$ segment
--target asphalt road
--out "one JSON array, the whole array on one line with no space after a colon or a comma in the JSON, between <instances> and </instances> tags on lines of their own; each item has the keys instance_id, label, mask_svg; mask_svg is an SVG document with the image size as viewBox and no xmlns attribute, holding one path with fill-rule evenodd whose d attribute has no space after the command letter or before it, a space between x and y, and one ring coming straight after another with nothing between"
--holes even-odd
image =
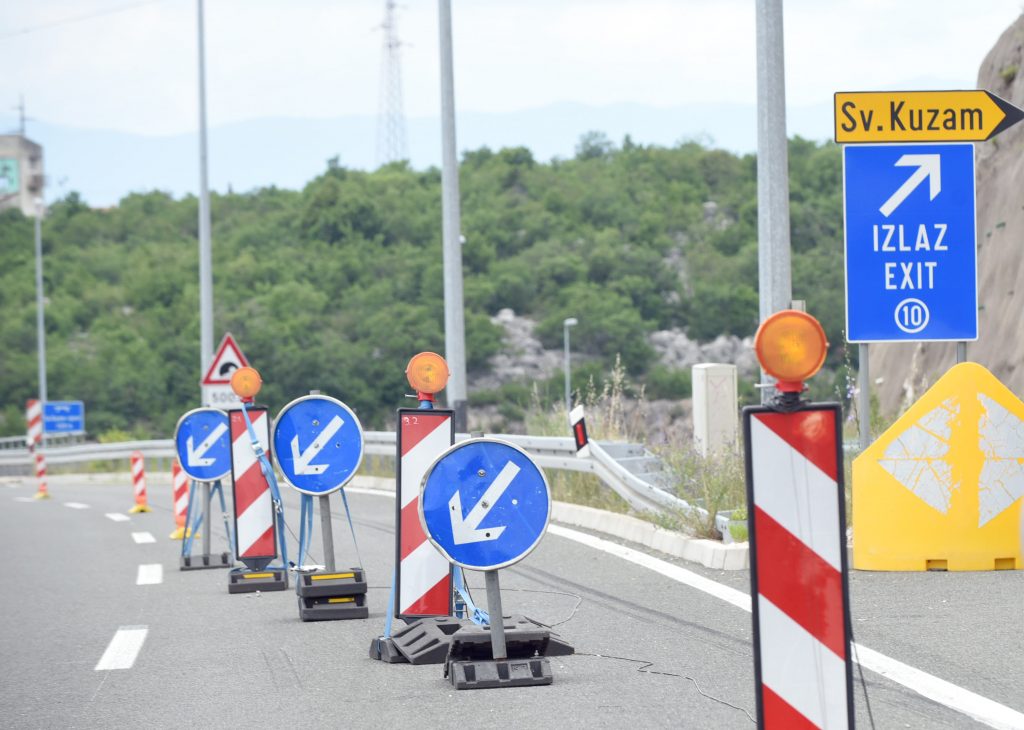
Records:
<instances>
[{"instance_id":1,"label":"asphalt road","mask_svg":"<svg viewBox=\"0 0 1024 730\"><path fill-rule=\"evenodd\" d=\"M115 522L107 513L125 514L132 501L128 474L99 481L54 478L49 501L31 501L34 484L0 480L0 533L9 552L2 571L0 639L0 728L275 727L288 723L317 727L595 727L752 728L754 690L750 613L669 577L559 535L549 534L525 561L501 572L505 613L521 613L550 625L576 648L577 655L551 659L555 682L546 687L456 692L442 676L441 666L388 665L366 657L371 639L382 632L393 557L393 499L378 495L349 495L369 585L370 619L358 621L302 623L293 592L229 595L225 570L179 572L179 543L168 539L172 526L169 485L150 479L151 512ZM850 582L857 642L1018 712L1024 709L1024 575L1016 573L853 574ZM876 728L987 727L900 684L866 670L866 690ZM130 669L96 669L116 633L129 626L127 637L146 636ZM749 590L747 572L723 573L676 561L689 570L745 592ZM334 515L340 567L356 563L343 515ZM138 585L139 565L162 565L162 582ZM858 725L871 727L860 678L855 685ZM297 494L286 491L289 523L297 527ZM484 603L482 574L469 574L477 601ZM155 542L136 543L132 533L150 532ZM214 549L225 545L223 534L214 532Z\"/></svg>"}]
</instances>

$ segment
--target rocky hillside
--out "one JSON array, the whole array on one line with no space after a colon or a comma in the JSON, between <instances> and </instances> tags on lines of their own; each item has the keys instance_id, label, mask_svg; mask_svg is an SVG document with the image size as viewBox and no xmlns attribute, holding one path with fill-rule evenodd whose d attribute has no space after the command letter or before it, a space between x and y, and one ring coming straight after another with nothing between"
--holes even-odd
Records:
<instances>
[{"instance_id":1,"label":"rocky hillside","mask_svg":"<svg viewBox=\"0 0 1024 730\"><path fill-rule=\"evenodd\" d=\"M1024 396L1024 339L1022 335L1021 314L1024 307L1024 123L1020 123L993 139L976 145L977 173L977 194L979 318L979 341L968 345L968 358L986 367L1019 396ZM894 413L910 404L955 363L955 345L951 343L921 343L901 345L876 345L871 348L871 377L883 380L877 387L883 412ZM1024 107L1024 18L1023 14L1003 34L984 60L979 71L977 88L990 91L1019 107Z\"/></svg>"}]
</instances>

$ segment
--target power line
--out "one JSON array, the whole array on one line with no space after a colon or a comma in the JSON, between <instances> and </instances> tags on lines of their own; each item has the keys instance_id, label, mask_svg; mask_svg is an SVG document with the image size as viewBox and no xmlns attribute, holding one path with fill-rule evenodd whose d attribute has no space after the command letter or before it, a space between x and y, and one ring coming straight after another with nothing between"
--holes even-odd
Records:
<instances>
[{"instance_id":1,"label":"power line","mask_svg":"<svg viewBox=\"0 0 1024 730\"><path fill-rule=\"evenodd\" d=\"M144 0L132 4L63 19L28 27L18 30L0 33L0 40L33 33L97 18L124 12L166 1L164 0Z\"/></svg>"}]
</instances>

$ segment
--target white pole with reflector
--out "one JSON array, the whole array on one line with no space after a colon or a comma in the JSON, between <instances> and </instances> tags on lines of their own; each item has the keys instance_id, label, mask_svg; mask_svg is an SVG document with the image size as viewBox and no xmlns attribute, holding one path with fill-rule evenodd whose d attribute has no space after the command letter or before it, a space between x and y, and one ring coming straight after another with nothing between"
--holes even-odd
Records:
<instances>
[{"instance_id":1,"label":"white pole with reflector","mask_svg":"<svg viewBox=\"0 0 1024 730\"><path fill-rule=\"evenodd\" d=\"M576 456L580 458L590 457L589 438L586 428L584 409L583 405L578 405L570 411L570 422L576 448Z\"/></svg>"}]
</instances>

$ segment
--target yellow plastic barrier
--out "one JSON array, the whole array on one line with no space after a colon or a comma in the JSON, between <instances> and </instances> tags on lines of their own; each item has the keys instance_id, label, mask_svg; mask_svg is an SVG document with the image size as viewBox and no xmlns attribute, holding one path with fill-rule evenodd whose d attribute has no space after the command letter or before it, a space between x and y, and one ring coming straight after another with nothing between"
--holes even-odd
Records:
<instances>
[{"instance_id":1,"label":"yellow plastic barrier","mask_svg":"<svg viewBox=\"0 0 1024 730\"><path fill-rule=\"evenodd\" d=\"M1024 568L1021 515L1024 492L1024 404L983 366L962 362L948 371L898 420L853 462L853 489L854 568L868 570L917 571L930 570L991 570Z\"/></svg>"}]
</instances>

